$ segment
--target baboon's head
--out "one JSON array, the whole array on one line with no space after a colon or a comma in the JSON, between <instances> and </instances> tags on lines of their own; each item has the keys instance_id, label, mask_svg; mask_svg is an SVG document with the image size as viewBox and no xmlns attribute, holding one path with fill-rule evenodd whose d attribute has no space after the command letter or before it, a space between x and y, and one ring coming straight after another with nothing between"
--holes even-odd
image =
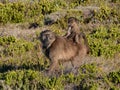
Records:
<instances>
[{"instance_id":1,"label":"baboon's head","mask_svg":"<svg viewBox=\"0 0 120 90\"><path fill-rule=\"evenodd\" d=\"M45 30L40 33L40 38L39 38L41 42L42 43L44 48L47 48L48 47L55 41L56 37L55 33L54 33L50 30Z\"/></svg>"},{"instance_id":2,"label":"baboon's head","mask_svg":"<svg viewBox=\"0 0 120 90\"><path fill-rule=\"evenodd\" d=\"M70 17L69 19L68 17L68 27L72 27L79 23L79 20L78 19L74 17Z\"/></svg>"}]
</instances>

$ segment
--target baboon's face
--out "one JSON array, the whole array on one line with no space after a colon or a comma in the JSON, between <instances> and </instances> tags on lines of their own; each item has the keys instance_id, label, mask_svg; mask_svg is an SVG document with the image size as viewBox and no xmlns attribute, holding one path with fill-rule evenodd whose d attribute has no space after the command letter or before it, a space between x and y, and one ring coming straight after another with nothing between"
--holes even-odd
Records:
<instances>
[{"instance_id":1,"label":"baboon's face","mask_svg":"<svg viewBox=\"0 0 120 90\"><path fill-rule=\"evenodd\" d=\"M50 44L54 42L56 37L55 38L55 34L49 30L44 30L46 31L42 31L40 34L40 40L45 48L47 48Z\"/></svg>"},{"instance_id":2,"label":"baboon's face","mask_svg":"<svg viewBox=\"0 0 120 90\"><path fill-rule=\"evenodd\" d=\"M68 27L73 27L75 22L73 20L69 20L68 23Z\"/></svg>"},{"instance_id":3,"label":"baboon's face","mask_svg":"<svg viewBox=\"0 0 120 90\"><path fill-rule=\"evenodd\" d=\"M73 17L69 17L71 18L68 18L68 27L72 27L76 25L78 22L79 21L75 18Z\"/></svg>"}]
</instances>

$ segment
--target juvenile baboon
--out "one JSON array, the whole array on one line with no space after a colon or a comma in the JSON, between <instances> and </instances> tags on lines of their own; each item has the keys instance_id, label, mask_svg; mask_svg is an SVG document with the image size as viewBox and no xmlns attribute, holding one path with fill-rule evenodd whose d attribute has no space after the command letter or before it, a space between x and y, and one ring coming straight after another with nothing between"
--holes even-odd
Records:
<instances>
[{"instance_id":1,"label":"juvenile baboon","mask_svg":"<svg viewBox=\"0 0 120 90\"><path fill-rule=\"evenodd\" d=\"M69 18L68 19L68 31L64 37L66 37L68 39L72 40L74 42L79 43L79 37L78 36L80 33L78 25L79 22L78 19L74 18L76 17L71 17Z\"/></svg>"},{"instance_id":2,"label":"juvenile baboon","mask_svg":"<svg viewBox=\"0 0 120 90\"><path fill-rule=\"evenodd\" d=\"M69 19L68 17L68 31L64 37L71 40L76 43L78 44L82 44L83 41L84 45L85 47L86 45L87 55L90 51L90 47L89 49L88 41L85 34L84 33L80 31L78 24L79 24L79 20L74 17L70 17ZM82 43L81 41L82 39Z\"/></svg>"},{"instance_id":3,"label":"juvenile baboon","mask_svg":"<svg viewBox=\"0 0 120 90\"><path fill-rule=\"evenodd\" d=\"M58 64L61 60L62 61L74 60L73 58L77 56L78 54L79 56L79 45L74 43L73 41L69 40L68 39L61 36L54 35L56 34L54 33L53 32L49 30L44 30L46 31L42 31L40 34L40 40L42 44L42 48L44 53L46 56L47 57L50 59L51 63L49 70L49 73L54 71L56 68L57 70Z\"/></svg>"}]
</instances>

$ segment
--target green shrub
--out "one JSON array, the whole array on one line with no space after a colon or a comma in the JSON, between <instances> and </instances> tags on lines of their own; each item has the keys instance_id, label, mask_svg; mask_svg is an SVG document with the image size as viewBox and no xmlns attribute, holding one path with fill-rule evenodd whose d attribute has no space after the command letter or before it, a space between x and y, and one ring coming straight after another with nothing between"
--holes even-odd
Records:
<instances>
[{"instance_id":1,"label":"green shrub","mask_svg":"<svg viewBox=\"0 0 120 90\"><path fill-rule=\"evenodd\" d=\"M119 17L120 12L116 10L120 10L119 9L117 6L111 7L107 5L102 4L100 7L99 11L95 11L95 19L101 21L101 23L116 23L114 24L119 23L119 21L120 15Z\"/></svg>"},{"instance_id":2,"label":"green shrub","mask_svg":"<svg viewBox=\"0 0 120 90\"><path fill-rule=\"evenodd\" d=\"M97 73L97 68L95 64L85 64L87 65L82 65L79 70L79 72L86 73L84 74L92 73L90 74L94 73L92 74Z\"/></svg>"},{"instance_id":3,"label":"green shrub","mask_svg":"<svg viewBox=\"0 0 120 90\"><path fill-rule=\"evenodd\" d=\"M53 90L55 89L56 90L61 90L61 89L63 90L64 85L63 85L62 81L64 80L63 76L57 78L57 77L48 78L48 77L43 76L40 72L31 70L16 70L18 71L13 71L7 72L3 74L1 75L3 75L1 79L0 77L0 79L5 80L5 84L10 86L12 89L16 89L29 90L27 89L31 90L46 89L44 88Z\"/></svg>"},{"instance_id":4,"label":"green shrub","mask_svg":"<svg viewBox=\"0 0 120 90\"><path fill-rule=\"evenodd\" d=\"M98 88L98 83L97 83L93 81L92 80L88 82L87 80L85 81L83 81L81 87L80 86L81 90L97 90Z\"/></svg>"},{"instance_id":5,"label":"green shrub","mask_svg":"<svg viewBox=\"0 0 120 90\"><path fill-rule=\"evenodd\" d=\"M2 6L0 6L0 14L1 12L0 17L0 23L4 23L11 22L16 23L23 22L24 21L24 17L25 13L24 15L25 10L25 6L24 3L20 2L16 3L11 3L5 4Z\"/></svg>"},{"instance_id":6,"label":"green shrub","mask_svg":"<svg viewBox=\"0 0 120 90\"><path fill-rule=\"evenodd\" d=\"M87 5L92 1L88 0L76 0L72 1L74 0L68 0L70 1L66 0L67 4L69 1L69 7L71 8L75 8L76 6L83 5Z\"/></svg>"},{"instance_id":7,"label":"green shrub","mask_svg":"<svg viewBox=\"0 0 120 90\"><path fill-rule=\"evenodd\" d=\"M94 80L98 77L99 71L96 65L97 64L87 64L85 65L80 66L79 71L78 69L79 74L77 76L73 75L72 74L73 80L72 84L73 83L74 83L79 86L76 86L79 88L77 89L86 90L97 90L97 89L99 85L99 83L97 83L97 80ZM71 76L70 74L69 76Z\"/></svg>"},{"instance_id":8,"label":"green shrub","mask_svg":"<svg viewBox=\"0 0 120 90\"><path fill-rule=\"evenodd\" d=\"M116 84L119 84L120 82L120 70L117 72L113 72L109 73L108 78L109 80Z\"/></svg>"},{"instance_id":9,"label":"green shrub","mask_svg":"<svg viewBox=\"0 0 120 90\"><path fill-rule=\"evenodd\" d=\"M119 79L119 71L117 72L113 72L109 73L107 78L106 79L106 74L102 72L97 68L95 64L89 64L85 65L82 65L79 69L79 74L76 75L71 73L65 75L61 75L57 76L47 77L43 75L38 71L34 70L14 70L3 73L0 73L0 80L1 80L5 81L4 85L6 85L10 86L11 89L16 89L29 90L27 89L34 90L43 89L60 90L64 90L64 86L69 85L76 85L73 87L77 87L77 89L86 90L96 90L100 87L101 89L106 88L106 84L107 84L107 88L116 89L118 89L117 86L113 86L112 81L114 84L115 85L119 84L120 80ZM102 86L101 83L105 84L105 86L101 87Z\"/></svg>"},{"instance_id":10,"label":"green shrub","mask_svg":"<svg viewBox=\"0 0 120 90\"><path fill-rule=\"evenodd\" d=\"M12 3L0 4L0 23L6 24L8 22L16 23L25 22L27 21L28 22L38 19L39 20L43 22L38 22L39 25L40 23L40 27L44 22L43 21L43 15L52 13L53 12L61 8L67 7L66 6L66 4L63 0L63 2L59 0L55 1L43 0L39 2L37 1L32 2L32 3L29 1L21 2L23 1L14 2ZM37 18L34 17L39 17Z\"/></svg>"},{"instance_id":11,"label":"green shrub","mask_svg":"<svg viewBox=\"0 0 120 90\"><path fill-rule=\"evenodd\" d=\"M42 14L45 14L43 15L48 14L49 14L53 12L63 8L66 7L66 3L62 0L63 1L59 0L55 0L51 1L47 0L43 0L38 4L42 5Z\"/></svg>"},{"instance_id":12,"label":"green shrub","mask_svg":"<svg viewBox=\"0 0 120 90\"><path fill-rule=\"evenodd\" d=\"M117 39L119 38L120 32L117 26L116 28L113 24L113 27L111 24L110 28L105 27L101 26L102 27L96 28L89 36L88 34L88 39L91 49L91 54L94 56L103 56L109 58L114 56L114 54L118 53L120 49L119 50L120 46L118 43L117 45Z\"/></svg>"},{"instance_id":13,"label":"green shrub","mask_svg":"<svg viewBox=\"0 0 120 90\"><path fill-rule=\"evenodd\" d=\"M4 35L4 37L0 37L0 45L4 46L5 45L9 45L16 42L16 38L12 36L5 37Z\"/></svg>"},{"instance_id":14,"label":"green shrub","mask_svg":"<svg viewBox=\"0 0 120 90\"><path fill-rule=\"evenodd\" d=\"M64 9L67 8L67 4L65 0L54 0L52 5L54 6L55 10L52 11L55 11L60 9ZM53 7L52 6L52 8L53 8Z\"/></svg>"},{"instance_id":15,"label":"green shrub","mask_svg":"<svg viewBox=\"0 0 120 90\"><path fill-rule=\"evenodd\" d=\"M5 48L4 53L6 55L11 55L11 56L15 55L19 55L23 54L28 51L33 49L33 44L29 42L24 41L22 40L23 41L18 41L15 43L10 44L10 45Z\"/></svg>"},{"instance_id":16,"label":"green shrub","mask_svg":"<svg viewBox=\"0 0 120 90\"><path fill-rule=\"evenodd\" d=\"M64 85L63 80L64 82L64 76L59 76L61 77L53 77L48 79L50 80L47 80L46 86L48 89L55 90L64 90Z\"/></svg>"},{"instance_id":17,"label":"green shrub","mask_svg":"<svg viewBox=\"0 0 120 90\"><path fill-rule=\"evenodd\" d=\"M11 87L13 89L20 89L25 90L30 89L34 90L32 89L37 90L39 87L39 90L42 86L41 87L38 85L43 84L41 79L41 83L40 80L41 78L42 80L42 78L41 74L37 71L27 70L28 71L24 70L19 70L17 71L13 71L5 73L4 72L3 80L5 80L5 83Z\"/></svg>"}]
</instances>

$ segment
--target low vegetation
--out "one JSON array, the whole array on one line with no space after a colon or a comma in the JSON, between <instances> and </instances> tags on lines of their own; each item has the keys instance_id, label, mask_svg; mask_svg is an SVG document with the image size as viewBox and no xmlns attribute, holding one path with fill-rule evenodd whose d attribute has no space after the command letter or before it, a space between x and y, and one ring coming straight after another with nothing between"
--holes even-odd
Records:
<instances>
[{"instance_id":1,"label":"low vegetation","mask_svg":"<svg viewBox=\"0 0 120 90\"><path fill-rule=\"evenodd\" d=\"M93 1L87 0L31 0L24 0L26 1L19 0L15 3L14 0L0 0L0 90L19 90L17 89L24 90L80 90L119 90L120 86L120 28L120 10L119 4L120 6L120 0L91 0ZM72 72L65 74L62 72L51 77L44 75L46 69L48 69L50 61L42 54L40 41L38 40L39 32L44 28L48 28L52 30L59 35L63 35L67 27L67 19L72 16L76 17L80 22L80 30L86 34L91 50L91 52L88 58L88 62L80 66L76 75ZM6 34L9 29L9 25L14 25L11 27L16 29L13 33L20 29L23 29L22 32L26 32L26 28L29 32L36 31L33 33L36 37L29 36L28 38L22 37L28 34L26 33L23 35L19 34L19 39L15 34L10 35L9 32ZM57 14L58 16L53 17L57 20L52 20L51 16L48 18L46 18L48 15L52 15L57 12L61 12ZM112 70L108 68L106 68L110 61ZM96 61L95 57L101 59ZM94 63L89 63L91 60ZM18 24L18 27L14 26ZM33 26L35 28L29 28ZM32 37L33 39L28 40Z\"/></svg>"}]
</instances>

